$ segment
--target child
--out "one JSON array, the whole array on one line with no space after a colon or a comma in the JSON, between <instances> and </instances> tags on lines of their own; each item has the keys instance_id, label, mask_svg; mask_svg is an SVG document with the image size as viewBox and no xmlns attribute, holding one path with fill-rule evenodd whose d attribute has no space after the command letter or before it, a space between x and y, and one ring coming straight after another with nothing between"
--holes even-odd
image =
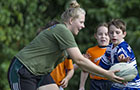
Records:
<instances>
[{"instance_id":1,"label":"child","mask_svg":"<svg viewBox=\"0 0 140 90\"><path fill-rule=\"evenodd\" d=\"M136 60L133 52L131 48L128 44L124 39L124 38L126 35L126 25L123 20L117 19L115 19L110 22L109 22L108 26L109 32L109 36L112 43L108 46L106 51L103 57L102 57L99 65L104 68L107 69L108 69L113 65L116 63L122 62L126 61L125 62L129 63L133 65L137 68ZM140 84L139 73L136 77L136 78L129 82L125 85L123 84L113 83L111 90L140 90ZM131 59L127 61L123 58L127 58L128 57Z\"/></svg>"},{"instance_id":2,"label":"child","mask_svg":"<svg viewBox=\"0 0 140 90\"><path fill-rule=\"evenodd\" d=\"M52 74L50 74L53 79L56 83L61 89L62 90L64 89L62 88L66 88L70 79L71 79L74 73L74 69L73 64L71 59L65 59L62 63L58 64L58 66L50 73Z\"/></svg>"},{"instance_id":3,"label":"child","mask_svg":"<svg viewBox=\"0 0 140 90\"><path fill-rule=\"evenodd\" d=\"M94 35L95 39L96 38L98 45L95 46L88 49L86 53L86 57L88 57L91 61L97 65L99 64L100 60L100 59L104 54L106 50L107 45L109 45L109 39L110 41L108 34L108 27L107 23L104 23L98 26ZM109 90L111 86L111 82L109 81L105 78L91 74L90 75L90 90ZM84 89L86 78L87 80L88 73L82 71L81 73L80 86L79 90L85 90L85 87Z\"/></svg>"}]
</instances>

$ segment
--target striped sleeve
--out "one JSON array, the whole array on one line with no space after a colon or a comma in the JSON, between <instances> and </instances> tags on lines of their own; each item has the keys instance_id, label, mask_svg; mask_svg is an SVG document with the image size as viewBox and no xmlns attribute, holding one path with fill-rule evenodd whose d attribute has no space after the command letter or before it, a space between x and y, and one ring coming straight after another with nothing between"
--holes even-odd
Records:
<instances>
[{"instance_id":1,"label":"striped sleeve","mask_svg":"<svg viewBox=\"0 0 140 90\"><path fill-rule=\"evenodd\" d=\"M103 68L108 70L110 67L111 66L109 60L107 59L106 52L101 59L99 65Z\"/></svg>"}]
</instances>

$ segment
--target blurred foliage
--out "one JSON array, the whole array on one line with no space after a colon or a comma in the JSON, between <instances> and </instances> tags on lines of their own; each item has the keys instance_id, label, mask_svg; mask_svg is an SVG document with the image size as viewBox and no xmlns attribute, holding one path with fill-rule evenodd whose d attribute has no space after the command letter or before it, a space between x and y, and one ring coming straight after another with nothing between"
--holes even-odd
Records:
<instances>
[{"instance_id":1,"label":"blurred foliage","mask_svg":"<svg viewBox=\"0 0 140 90\"><path fill-rule=\"evenodd\" d=\"M22 48L30 42L35 36L37 29L43 26L49 21L53 19L60 19L60 17L61 13L66 9L65 5L67 4L68 0L5 0L0 0L0 74L1 72L0 79L0 89L3 90L10 90L8 85L7 78L7 72L10 61L15 54ZM130 44L133 49L137 59L138 65L139 67L140 65L140 47L139 49L140 41L140 17L139 19L140 11L140 0L76 0L80 3L81 7L85 9L87 14L86 15L86 19L85 24L86 28L81 31L77 37L76 35L76 40L82 53L83 53L87 50L86 49L94 45L96 45L96 41L93 37L94 31L96 27L99 23L106 22L107 22L114 18L120 18L124 20L127 24L127 32L126 41ZM73 78L70 80L69 85L65 90L78 90L80 73L80 70L76 70ZM87 84L87 89L85 90L88 90L88 86Z\"/></svg>"}]
</instances>

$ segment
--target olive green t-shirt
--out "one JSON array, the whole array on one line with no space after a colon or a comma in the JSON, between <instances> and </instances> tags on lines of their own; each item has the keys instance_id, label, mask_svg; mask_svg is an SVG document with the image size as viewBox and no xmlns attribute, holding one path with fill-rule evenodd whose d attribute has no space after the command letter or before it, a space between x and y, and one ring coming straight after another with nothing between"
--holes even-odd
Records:
<instances>
[{"instance_id":1,"label":"olive green t-shirt","mask_svg":"<svg viewBox=\"0 0 140 90\"><path fill-rule=\"evenodd\" d=\"M53 26L48 28L49 29L44 30L37 36L25 47L17 54L16 55L16 56L25 66L30 71L35 75L41 75L46 74L52 71L56 65L63 61L65 56L66 56L66 49L68 48L77 47L77 45L75 41L74 37L70 30L68 30L64 24L57 24Z\"/></svg>"}]
</instances>

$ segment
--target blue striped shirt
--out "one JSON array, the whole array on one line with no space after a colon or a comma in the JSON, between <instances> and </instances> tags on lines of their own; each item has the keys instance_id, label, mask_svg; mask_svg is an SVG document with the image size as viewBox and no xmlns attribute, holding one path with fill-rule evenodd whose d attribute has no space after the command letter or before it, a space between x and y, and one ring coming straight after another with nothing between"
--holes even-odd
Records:
<instances>
[{"instance_id":1,"label":"blue striped shirt","mask_svg":"<svg viewBox=\"0 0 140 90\"><path fill-rule=\"evenodd\" d=\"M137 68L136 59L132 49L131 48L128 44L128 43L124 41L120 43L120 44L113 48L113 44L111 42L110 46L109 44L106 51L103 57L102 57L100 62L99 65L103 68L108 70L110 67L116 63L119 63L118 56L122 54L126 57L130 57L130 59L131 57L130 62L126 62L129 63L135 66L135 68ZM129 82L128 83L127 85L119 84L120 83L115 83L111 86L122 90L129 90L125 88L139 88L139 89L136 90L140 90L140 82L139 74L137 74L136 78Z\"/></svg>"}]
</instances>

